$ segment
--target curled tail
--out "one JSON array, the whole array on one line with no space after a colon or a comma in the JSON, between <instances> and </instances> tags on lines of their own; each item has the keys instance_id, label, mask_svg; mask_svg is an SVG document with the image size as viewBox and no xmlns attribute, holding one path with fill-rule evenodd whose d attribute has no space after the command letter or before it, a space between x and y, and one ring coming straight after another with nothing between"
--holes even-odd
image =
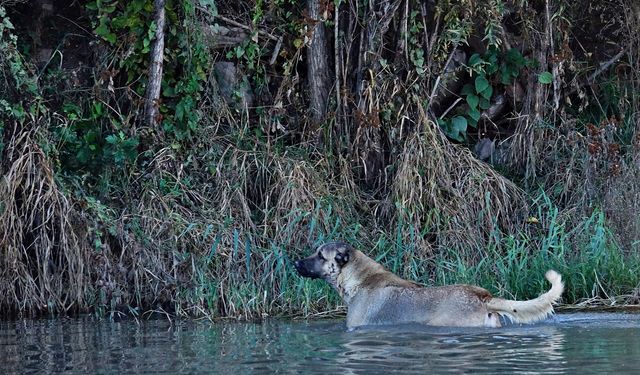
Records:
<instances>
[{"instance_id":1,"label":"curled tail","mask_svg":"<svg viewBox=\"0 0 640 375\"><path fill-rule=\"evenodd\" d=\"M548 270L545 275L546 279L552 284L551 289L547 292L534 299L525 301L507 300L499 298L493 298L487 302L487 307L490 312L494 312L507 317L512 321L516 323L530 323L544 319L549 315L553 313L553 305L561 296L564 289L564 285L560 274L553 270Z\"/></svg>"}]
</instances>

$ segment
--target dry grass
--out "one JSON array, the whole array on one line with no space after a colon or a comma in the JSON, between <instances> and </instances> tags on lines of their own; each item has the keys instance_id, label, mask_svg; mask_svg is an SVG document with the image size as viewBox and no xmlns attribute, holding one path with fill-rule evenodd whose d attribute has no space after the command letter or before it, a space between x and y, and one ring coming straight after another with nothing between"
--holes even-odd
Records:
<instances>
[{"instance_id":1,"label":"dry grass","mask_svg":"<svg viewBox=\"0 0 640 375\"><path fill-rule=\"evenodd\" d=\"M419 121L422 125L419 130L407 140L404 151L400 157L398 171L393 183L393 201L398 203L397 219L409 223L418 223L417 232L436 239L432 241L437 247L459 249L466 255L473 249L481 249L483 245L492 241L491 234L498 231L515 232L521 229L527 214L527 206L523 192L510 181L495 171L491 166L477 160L469 150L450 143L444 136L439 127L422 115Z\"/></svg>"},{"instance_id":2,"label":"dry grass","mask_svg":"<svg viewBox=\"0 0 640 375\"><path fill-rule=\"evenodd\" d=\"M16 312L34 313L45 310L53 312L76 311L85 308L92 288L89 265L92 260L85 243L81 237L83 224L85 220L68 199L67 195L58 185L51 165L51 161L38 144L42 133L36 122L43 122L47 119L40 119L22 127L14 123L12 129L4 129L12 134L5 148L1 164L2 176L0 183L0 257L2 264L0 268L0 300L4 309Z\"/></svg>"}]
</instances>

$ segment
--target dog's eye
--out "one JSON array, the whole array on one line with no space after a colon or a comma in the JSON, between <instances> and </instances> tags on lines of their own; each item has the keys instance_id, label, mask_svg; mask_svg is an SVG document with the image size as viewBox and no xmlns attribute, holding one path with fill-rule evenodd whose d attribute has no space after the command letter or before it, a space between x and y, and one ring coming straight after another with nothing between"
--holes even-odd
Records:
<instances>
[{"instance_id":1,"label":"dog's eye","mask_svg":"<svg viewBox=\"0 0 640 375\"><path fill-rule=\"evenodd\" d=\"M326 260L320 251L319 253L318 251L318 258L322 260Z\"/></svg>"}]
</instances>

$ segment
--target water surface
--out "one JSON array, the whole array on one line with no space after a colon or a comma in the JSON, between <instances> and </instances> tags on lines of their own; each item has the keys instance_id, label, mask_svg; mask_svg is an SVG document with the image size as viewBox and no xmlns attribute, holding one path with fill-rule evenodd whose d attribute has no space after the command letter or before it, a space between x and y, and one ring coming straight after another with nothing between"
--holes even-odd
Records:
<instances>
[{"instance_id":1,"label":"water surface","mask_svg":"<svg viewBox=\"0 0 640 375\"><path fill-rule=\"evenodd\" d=\"M170 322L166 320L139 321L129 320L116 322L89 318L0 322L0 374L47 373L96 374L176 374L180 373L219 374L286 373L322 374L431 373L538 373L561 374L589 373L606 374L640 373L640 315L617 313L578 313L558 315L540 324L511 326L499 329L471 328L439 328L419 326L376 327L347 332L343 321L268 321L258 324L248 323Z\"/></svg>"}]
</instances>

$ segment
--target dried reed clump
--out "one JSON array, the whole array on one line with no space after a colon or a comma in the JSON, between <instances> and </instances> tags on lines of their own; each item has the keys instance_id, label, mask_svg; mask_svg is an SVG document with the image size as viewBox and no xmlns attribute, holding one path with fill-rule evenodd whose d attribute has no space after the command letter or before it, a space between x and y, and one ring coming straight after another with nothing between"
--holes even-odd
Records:
<instances>
[{"instance_id":1,"label":"dried reed clump","mask_svg":"<svg viewBox=\"0 0 640 375\"><path fill-rule=\"evenodd\" d=\"M310 232L325 233L331 232L332 220L338 217L346 223L351 223L356 215L353 211L353 192L349 189L353 188L353 181L349 182L350 175L340 176L336 182L326 172L330 170L327 160L309 161L278 157L272 162L272 169L274 177L267 195L272 201L272 207L268 215L265 215L265 235L281 244L290 244L300 248L310 247L317 238Z\"/></svg>"},{"instance_id":2,"label":"dried reed clump","mask_svg":"<svg viewBox=\"0 0 640 375\"><path fill-rule=\"evenodd\" d=\"M301 228L309 223L309 214L314 213L314 207L319 204L318 199L319 197L328 195L328 187L323 178L311 166L308 162L279 158L273 161L274 180L266 197L273 199L271 212L265 216L264 233L280 242L303 244L310 239L301 237L306 233Z\"/></svg>"},{"instance_id":3,"label":"dried reed clump","mask_svg":"<svg viewBox=\"0 0 640 375\"><path fill-rule=\"evenodd\" d=\"M281 296L291 288L290 262L283 248L290 248L302 252L315 240L316 234L329 232L330 216L335 215L349 215L349 205L332 196L340 194L338 187L319 172L319 168L308 161L227 146L216 161L215 174L208 175L194 170L205 166L186 166L169 150L160 151L154 158L138 194L134 194L126 200L136 200L137 204L112 219L115 230L105 243L93 270L98 280L100 304L112 311L126 306L171 310L178 314L256 318L262 313L282 310L290 301ZM181 182L186 175L199 179L190 185ZM322 204L325 197L331 202Z\"/></svg>"},{"instance_id":4,"label":"dried reed clump","mask_svg":"<svg viewBox=\"0 0 640 375\"><path fill-rule=\"evenodd\" d=\"M397 215L405 222L419 223L419 233L428 233L435 239L434 243L437 248L462 250L465 255L474 250L483 248L490 240L490 234L495 231L515 232L523 224L527 210L523 192L511 182L487 165L479 161L466 149L451 144L445 139L437 125L423 117L423 127L408 139L399 161L399 168L393 185L392 194L398 205Z\"/></svg>"},{"instance_id":5,"label":"dried reed clump","mask_svg":"<svg viewBox=\"0 0 640 375\"><path fill-rule=\"evenodd\" d=\"M23 127L13 124L0 164L3 178L0 185L0 309L17 312L36 313L44 310L55 311L71 311L85 308L91 289L89 274L91 259L84 239L75 230L83 225L83 221L56 182L50 160L38 144L41 130L32 123Z\"/></svg>"}]
</instances>

